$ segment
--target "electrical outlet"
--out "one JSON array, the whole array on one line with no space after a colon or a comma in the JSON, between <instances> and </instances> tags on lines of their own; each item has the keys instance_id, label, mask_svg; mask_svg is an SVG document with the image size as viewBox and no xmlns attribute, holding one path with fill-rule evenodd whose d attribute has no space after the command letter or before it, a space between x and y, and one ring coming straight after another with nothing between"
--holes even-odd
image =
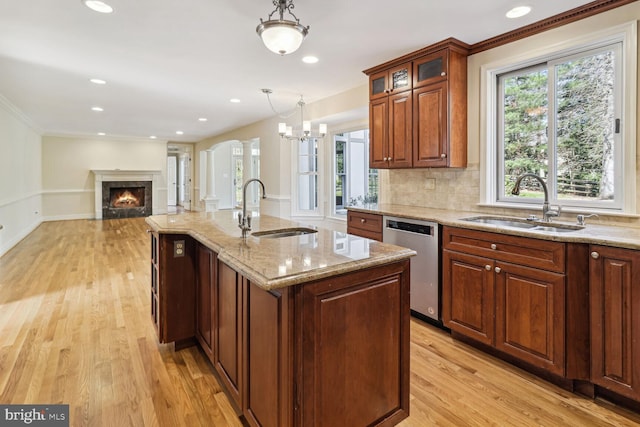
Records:
<instances>
[{"instance_id":1,"label":"electrical outlet","mask_svg":"<svg viewBox=\"0 0 640 427\"><path fill-rule=\"evenodd\" d=\"M185 240L178 240L174 242L174 258L177 257L184 257L185 251Z\"/></svg>"}]
</instances>

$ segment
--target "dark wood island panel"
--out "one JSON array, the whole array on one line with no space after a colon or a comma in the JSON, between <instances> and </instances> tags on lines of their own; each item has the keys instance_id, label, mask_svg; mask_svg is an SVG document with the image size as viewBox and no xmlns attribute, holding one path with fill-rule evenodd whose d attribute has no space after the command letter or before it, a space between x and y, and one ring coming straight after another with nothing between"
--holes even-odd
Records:
<instances>
[{"instance_id":1,"label":"dark wood island panel","mask_svg":"<svg viewBox=\"0 0 640 427\"><path fill-rule=\"evenodd\" d=\"M180 257L160 253L159 280L172 269L172 263L178 262L181 267L181 281L163 281L166 285L179 284L180 301L193 301L193 307L160 313L160 322L171 328L173 324L192 325L191 330L180 334L184 342L198 342L212 362L219 379L239 415L251 426L307 426L366 425L393 426L409 415L409 259L405 259L277 289L265 290L254 284L240 272L219 259L216 253L188 236L180 235L189 249ZM153 238L162 240L165 235L154 233ZM160 252L170 247L158 245Z\"/></svg>"}]
</instances>

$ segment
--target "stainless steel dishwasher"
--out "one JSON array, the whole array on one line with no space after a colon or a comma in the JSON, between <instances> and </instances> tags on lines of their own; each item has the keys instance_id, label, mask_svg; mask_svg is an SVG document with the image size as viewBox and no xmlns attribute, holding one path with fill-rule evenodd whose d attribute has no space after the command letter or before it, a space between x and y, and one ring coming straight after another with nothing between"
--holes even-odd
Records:
<instances>
[{"instance_id":1,"label":"stainless steel dishwasher","mask_svg":"<svg viewBox=\"0 0 640 427\"><path fill-rule=\"evenodd\" d=\"M411 258L410 283L410 307L412 311L440 323L440 292L439 229L438 223L388 216L383 216L383 242L412 249L418 254Z\"/></svg>"}]
</instances>

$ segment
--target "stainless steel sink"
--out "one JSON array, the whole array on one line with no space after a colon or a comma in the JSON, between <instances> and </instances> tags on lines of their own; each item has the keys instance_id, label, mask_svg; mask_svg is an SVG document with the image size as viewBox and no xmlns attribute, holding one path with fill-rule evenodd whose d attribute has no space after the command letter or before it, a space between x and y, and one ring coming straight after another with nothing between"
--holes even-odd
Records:
<instances>
[{"instance_id":1,"label":"stainless steel sink","mask_svg":"<svg viewBox=\"0 0 640 427\"><path fill-rule=\"evenodd\" d=\"M537 226L537 224L531 221L523 220L525 219L510 218L487 216L479 216L477 217L465 218L461 219L465 221L474 222L495 225L500 226L520 228L529 229L533 228Z\"/></svg>"},{"instance_id":2,"label":"stainless steel sink","mask_svg":"<svg viewBox=\"0 0 640 427\"><path fill-rule=\"evenodd\" d=\"M584 227L575 225L552 223L516 218L501 217L493 216L478 216L476 217L463 218L462 220L472 222L495 225L501 227L525 229L532 231L551 232L571 232L583 229Z\"/></svg>"},{"instance_id":3,"label":"stainless steel sink","mask_svg":"<svg viewBox=\"0 0 640 427\"><path fill-rule=\"evenodd\" d=\"M318 232L317 230L309 228L303 227L297 227L291 228L270 230L260 231L251 233L253 237L272 238L279 238L296 236L309 234Z\"/></svg>"}]
</instances>

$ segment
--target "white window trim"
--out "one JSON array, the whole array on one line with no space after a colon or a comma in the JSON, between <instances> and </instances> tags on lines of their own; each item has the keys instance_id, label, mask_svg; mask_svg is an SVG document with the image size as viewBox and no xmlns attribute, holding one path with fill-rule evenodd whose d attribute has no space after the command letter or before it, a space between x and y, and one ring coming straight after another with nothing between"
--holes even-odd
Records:
<instances>
[{"instance_id":1,"label":"white window trim","mask_svg":"<svg viewBox=\"0 0 640 427\"><path fill-rule=\"evenodd\" d=\"M558 55L566 55L576 50L618 41L623 41L622 90L623 94L622 117L624 175L623 180L623 203L622 210L616 210L587 208L590 211L611 214L621 214L632 215L636 214L636 130L637 66L637 21L631 22L584 35L520 54L502 58L494 62L482 65L480 69L480 170L485 172L480 174L480 205L485 206L526 209L530 208L535 209L539 208L539 204L532 204L497 202L497 188L496 181L497 155L496 148L497 122L496 118L497 106L497 75L511 69L515 66L524 68L552 58ZM568 208L564 211L583 211L586 209Z\"/></svg>"}]
</instances>

